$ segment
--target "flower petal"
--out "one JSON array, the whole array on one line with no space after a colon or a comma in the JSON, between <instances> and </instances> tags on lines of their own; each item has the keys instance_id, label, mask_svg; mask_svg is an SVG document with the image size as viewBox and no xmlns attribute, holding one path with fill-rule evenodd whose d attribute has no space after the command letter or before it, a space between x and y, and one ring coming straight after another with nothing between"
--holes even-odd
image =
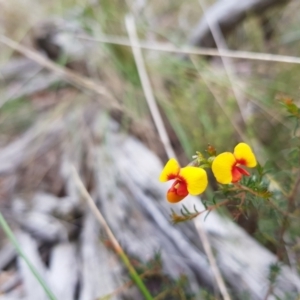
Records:
<instances>
[{"instance_id":1,"label":"flower petal","mask_svg":"<svg viewBox=\"0 0 300 300\"><path fill-rule=\"evenodd\" d=\"M235 147L234 151L234 155L238 162L239 163L248 167L251 168L255 167L257 164L255 156L252 150L248 144L244 143L240 143Z\"/></svg>"},{"instance_id":2,"label":"flower petal","mask_svg":"<svg viewBox=\"0 0 300 300\"><path fill-rule=\"evenodd\" d=\"M176 191L178 195L185 196L189 195L188 194L187 186L185 182L179 182L177 185Z\"/></svg>"},{"instance_id":3,"label":"flower petal","mask_svg":"<svg viewBox=\"0 0 300 300\"><path fill-rule=\"evenodd\" d=\"M173 158L171 158L167 163L161 173L159 179L161 182L165 182L169 180L174 179L176 178L179 172L180 168L180 167L177 161Z\"/></svg>"},{"instance_id":4,"label":"flower petal","mask_svg":"<svg viewBox=\"0 0 300 300\"><path fill-rule=\"evenodd\" d=\"M188 192L192 195L197 195L202 193L206 189L208 182L207 175L205 170L201 168L189 166L186 167L181 169L179 173L179 177L183 178L187 184L187 188Z\"/></svg>"},{"instance_id":5,"label":"flower petal","mask_svg":"<svg viewBox=\"0 0 300 300\"><path fill-rule=\"evenodd\" d=\"M168 202L172 203L176 203L180 201L186 197L188 195L179 195L174 191L169 190L167 193L167 198Z\"/></svg>"},{"instance_id":6,"label":"flower petal","mask_svg":"<svg viewBox=\"0 0 300 300\"><path fill-rule=\"evenodd\" d=\"M237 166L234 168L238 169L238 170L241 174L246 176L250 176L250 173L246 170L240 167L241 166Z\"/></svg>"},{"instance_id":7,"label":"flower petal","mask_svg":"<svg viewBox=\"0 0 300 300\"><path fill-rule=\"evenodd\" d=\"M186 183L179 180L176 180L172 185L168 191L167 194L167 200L171 203L176 203L180 201L188 195L188 192L186 187Z\"/></svg>"},{"instance_id":8,"label":"flower petal","mask_svg":"<svg viewBox=\"0 0 300 300\"><path fill-rule=\"evenodd\" d=\"M232 182L232 169L236 162L236 160L233 154L229 152L224 152L217 156L214 160L212 164L212 170L217 181L222 184L228 184Z\"/></svg>"},{"instance_id":9,"label":"flower petal","mask_svg":"<svg viewBox=\"0 0 300 300\"><path fill-rule=\"evenodd\" d=\"M242 177L242 173L240 172L240 168L236 167L233 167L232 172L232 183L234 183L240 181Z\"/></svg>"}]
</instances>

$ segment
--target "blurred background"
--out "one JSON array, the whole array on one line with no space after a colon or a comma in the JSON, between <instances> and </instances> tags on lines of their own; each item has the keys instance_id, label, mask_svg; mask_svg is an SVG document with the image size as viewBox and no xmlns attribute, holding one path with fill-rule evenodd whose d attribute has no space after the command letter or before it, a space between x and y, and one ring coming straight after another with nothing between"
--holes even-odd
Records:
<instances>
[{"instance_id":1,"label":"blurred background","mask_svg":"<svg viewBox=\"0 0 300 300\"><path fill-rule=\"evenodd\" d=\"M204 0L194 1L164 0L52 0L0 0L0 211L16 237L18 245L53 294L52 298L16 250L11 240L0 229L0 299L60 300L149 299L300 299L299 254L299 218L290 220L256 204L243 215L228 207L190 222L174 225L170 221L171 208L179 211L181 206L168 204L165 198L168 185L159 183L158 177L169 156L175 156L182 166L187 165L197 151L204 151L210 143L220 152L231 151L238 142L247 142L251 145L260 163L273 171L268 184L277 193L276 204L286 211L286 204L281 196L293 191L293 197L299 199L299 182L295 185L300 163L287 149L300 146L294 121L288 118L279 100L292 98L299 105L300 2L296 0ZM90 204L85 188L94 201L152 297L148 298L140 291L119 257L114 244L107 234L107 227L97 219L97 209ZM186 204L202 206L201 201L207 201L213 197L218 185L213 180L202 198L188 197ZM216 263L212 265L209 253L215 255ZM298 212L298 205L289 209ZM284 229L290 224L288 234Z\"/></svg>"}]
</instances>

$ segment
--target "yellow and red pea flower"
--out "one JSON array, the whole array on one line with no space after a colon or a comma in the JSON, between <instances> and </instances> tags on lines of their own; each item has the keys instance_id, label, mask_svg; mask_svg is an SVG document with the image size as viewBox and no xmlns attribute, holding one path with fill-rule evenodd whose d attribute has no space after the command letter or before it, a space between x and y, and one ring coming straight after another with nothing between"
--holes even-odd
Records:
<instances>
[{"instance_id":1,"label":"yellow and red pea flower","mask_svg":"<svg viewBox=\"0 0 300 300\"><path fill-rule=\"evenodd\" d=\"M242 168L241 166L245 166L251 168L256 167L257 163L255 156L252 151L249 145L245 143L239 143L234 149L233 153L229 152L225 152L218 155L214 160L212 164L212 170L217 181L222 184L226 184L238 182L242 177L243 175L250 176L249 172Z\"/></svg>"},{"instance_id":2,"label":"yellow and red pea flower","mask_svg":"<svg viewBox=\"0 0 300 300\"><path fill-rule=\"evenodd\" d=\"M159 179L162 183L171 180L175 180L171 187L167 193L167 200L171 203L176 203L180 201L185 198L189 194L194 195L198 195L204 192L208 184L207 174L205 170L201 168L192 166L188 166L181 168L178 162L172 157L167 163L161 173Z\"/></svg>"}]
</instances>

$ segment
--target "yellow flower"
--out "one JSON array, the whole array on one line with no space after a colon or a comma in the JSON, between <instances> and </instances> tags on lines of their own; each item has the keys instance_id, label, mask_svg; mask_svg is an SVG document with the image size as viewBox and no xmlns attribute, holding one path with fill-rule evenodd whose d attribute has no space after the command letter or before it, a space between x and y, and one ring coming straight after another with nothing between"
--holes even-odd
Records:
<instances>
[{"instance_id":1,"label":"yellow flower","mask_svg":"<svg viewBox=\"0 0 300 300\"><path fill-rule=\"evenodd\" d=\"M222 153L215 158L212 164L212 170L217 181L222 184L227 184L237 182L241 179L243 175L250 176L249 172L244 169L240 167L242 165L251 168L255 167L257 164L255 156L252 151L249 145L245 143L239 143L234 149L234 153L226 152Z\"/></svg>"},{"instance_id":2,"label":"yellow flower","mask_svg":"<svg viewBox=\"0 0 300 300\"><path fill-rule=\"evenodd\" d=\"M171 180L175 180L171 187L167 193L167 200L172 203L176 203L180 201L188 195L188 194L195 195L201 194L206 189L208 182L206 173L204 169L196 167L190 166L185 167L181 168L177 161L173 157L167 163L161 173L159 179L162 183Z\"/></svg>"}]
</instances>

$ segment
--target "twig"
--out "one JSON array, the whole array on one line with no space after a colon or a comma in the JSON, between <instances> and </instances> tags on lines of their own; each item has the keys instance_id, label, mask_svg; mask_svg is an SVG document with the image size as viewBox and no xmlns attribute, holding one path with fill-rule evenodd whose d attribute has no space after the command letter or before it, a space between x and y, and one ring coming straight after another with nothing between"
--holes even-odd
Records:
<instances>
[{"instance_id":1,"label":"twig","mask_svg":"<svg viewBox=\"0 0 300 300\"><path fill-rule=\"evenodd\" d=\"M224 300L231 300L231 298L228 292L224 281L217 265L216 259L215 258L209 241L206 233L205 230L202 225L203 225L202 220L198 219L198 222L195 222L195 225L198 231L203 244L204 249L210 263L211 269L213 273L219 289L221 293Z\"/></svg>"},{"instance_id":2,"label":"twig","mask_svg":"<svg viewBox=\"0 0 300 300\"><path fill-rule=\"evenodd\" d=\"M86 77L80 75L70 70L56 64L39 53L19 44L5 36L0 34L0 43L4 44L28 58L34 61L43 67L53 72L58 76L69 83L78 88L85 89L94 93L98 95L104 96L97 99L101 104L105 108L111 111L113 115L119 117L120 115L128 118L132 124L131 128L135 135L141 138L142 131L146 141L158 141L157 136L152 127L145 122L141 121L136 121L131 111L123 105L121 105L115 97L109 92L105 86Z\"/></svg>"},{"instance_id":3,"label":"twig","mask_svg":"<svg viewBox=\"0 0 300 300\"><path fill-rule=\"evenodd\" d=\"M205 208L205 209L201 211L197 211L194 206L195 212L190 212L184 205L183 208L181 210L181 215L177 215L172 209L171 219L174 224L178 224L178 223L192 220L202 214L206 212L208 212L208 213L222 206L227 204L230 201L227 199L223 201L214 205L209 206Z\"/></svg>"},{"instance_id":4,"label":"twig","mask_svg":"<svg viewBox=\"0 0 300 300\"><path fill-rule=\"evenodd\" d=\"M123 249L117 240L110 228L102 214L86 189L79 176L74 166L72 166L72 171L75 182L82 195L85 199L92 212L98 221L103 227L108 237L111 242L114 249L121 259L127 268L133 280L142 293L146 300L154 300L149 291L132 265L129 259L125 253Z\"/></svg>"},{"instance_id":5,"label":"twig","mask_svg":"<svg viewBox=\"0 0 300 300\"><path fill-rule=\"evenodd\" d=\"M86 36L81 35L77 35L76 38L90 41L95 42L112 44L138 48L157 51L163 52L176 53L191 55L197 55L217 57L221 57L239 59L253 60L271 62L291 63L296 64L300 64L300 58L291 56L286 56L266 53L262 53L242 51L236 51L227 49L223 49L199 48L188 46L184 46L179 48L169 43L153 42L150 43L146 41L139 40L139 43L132 43L125 37L106 35L98 36L97 38ZM259 102L251 98L250 101L263 110L267 114L288 128L290 127L285 123L276 115L271 113L270 109L266 108ZM218 102L224 111L223 105ZM240 137L242 135L239 133ZM240 132L242 131L238 129Z\"/></svg>"},{"instance_id":6,"label":"twig","mask_svg":"<svg viewBox=\"0 0 300 300\"><path fill-rule=\"evenodd\" d=\"M240 184L236 183L236 188L232 188L231 191L235 191L243 190L248 192L255 196L260 197L262 196L258 193L247 187ZM293 215L286 211L285 211L279 207L273 202L271 198L266 199L266 201L268 201L271 206L285 216L291 217L294 218L298 218L298 217Z\"/></svg>"},{"instance_id":7,"label":"twig","mask_svg":"<svg viewBox=\"0 0 300 300\"><path fill-rule=\"evenodd\" d=\"M96 38L82 35L77 35L76 38L102 43L106 43L139 48L156 51L192 55L196 55L218 57L226 57L236 59L254 60L258 61L273 62L287 63L294 64L300 64L300 58L292 56L282 55L267 53L263 53L244 51L238 51L226 49L219 49L195 47L187 46L177 47L169 43L153 42L142 41L138 44L131 44L128 38L124 37L107 35L97 36Z\"/></svg>"},{"instance_id":8,"label":"twig","mask_svg":"<svg viewBox=\"0 0 300 300\"><path fill-rule=\"evenodd\" d=\"M0 42L4 44L27 57L32 60L36 62L45 68L55 73L63 79L69 82L74 85L87 89L96 93L96 94L105 96L109 98L110 102L106 101L103 101L103 105L110 108L115 108L119 110L123 109L117 101L109 91L103 86L93 81L88 78L84 77L56 64L39 53L21 45L14 41L3 35L0 35Z\"/></svg>"},{"instance_id":9,"label":"twig","mask_svg":"<svg viewBox=\"0 0 300 300\"><path fill-rule=\"evenodd\" d=\"M42 68L41 65L32 75L23 82L22 83L17 89L12 92L14 93L10 93L9 96L5 97L1 100L0 105L0 109L8 102L12 99L16 98L16 94L18 98L19 96L20 98L19 93L22 89L24 87L35 77L41 72Z\"/></svg>"},{"instance_id":10,"label":"twig","mask_svg":"<svg viewBox=\"0 0 300 300\"><path fill-rule=\"evenodd\" d=\"M169 288L163 291L154 298L154 300L161 300L168 299L167 295L169 294L171 295L175 295L179 294L181 300L186 300L186 297L184 293L181 288L177 287L171 287L173 288Z\"/></svg>"},{"instance_id":11,"label":"twig","mask_svg":"<svg viewBox=\"0 0 300 300\"><path fill-rule=\"evenodd\" d=\"M229 204L227 203L231 201L229 199L225 199L227 200L224 200L214 205L208 206L206 210L204 211L211 211L227 204Z\"/></svg>"},{"instance_id":12,"label":"twig","mask_svg":"<svg viewBox=\"0 0 300 300\"><path fill-rule=\"evenodd\" d=\"M237 79L234 72L234 68L231 60L228 58L221 56L221 59L223 64L229 80L231 84L233 93L236 99L244 124L246 124L246 118L243 107L243 96L240 91L240 90L235 87L235 82L237 82ZM210 20L206 15L206 7L205 0L200 0L198 1L203 11L205 19L211 32L217 46L218 50L222 49L226 49L227 51L227 47L226 42L222 33L218 25Z\"/></svg>"},{"instance_id":13,"label":"twig","mask_svg":"<svg viewBox=\"0 0 300 300\"><path fill-rule=\"evenodd\" d=\"M165 141L169 141L169 138L160 114L154 98L152 90L146 70L141 51L140 47L133 46L139 44L135 26L134 18L131 16L127 16L125 20L127 29L131 43L135 60L138 70L144 91L150 110L156 126L161 135L166 139ZM213 255L212 249L208 239L206 233L202 228L198 228L199 232L199 235L204 247L204 249L208 258L216 281L220 291L222 295L225 300L230 300L230 298L221 274L219 270ZM163 141L166 152L170 158L172 157L176 158L176 155L172 147L169 143L164 143L164 140Z\"/></svg>"},{"instance_id":14,"label":"twig","mask_svg":"<svg viewBox=\"0 0 300 300\"><path fill-rule=\"evenodd\" d=\"M274 288L273 284L271 283L270 283L266 294L263 300L268 300L269 296L271 296L273 292Z\"/></svg>"},{"instance_id":15,"label":"twig","mask_svg":"<svg viewBox=\"0 0 300 300\"><path fill-rule=\"evenodd\" d=\"M299 173L295 182L292 190L288 196L289 211L293 210L293 209L295 206L295 198L297 194L300 183L300 175Z\"/></svg>"},{"instance_id":16,"label":"twig","mask_svg":"<svg viewBox=\"0 0 300 300\"><path fill-rule=\"evenodd\" d=\"M172 147L163 121L153 94L149 78L146 69L141 51L139 47L132 46L132 49L135 61L138 71L144 92L146 100L156 127L161 140L165 148L167 154L169 158L176 156L174 151ZM136 31L135 24L134 20L132 16L128 15L125 19L126 26L128 33L130 41L134 46L139 43Z\"/></svg>"},{"instance_id":17,"label":"twig","mask_svg":"<svg viewBox=\"0 0 300 300\"><path fill-rule=\"evenodd\" d=\"M198 213L198 215L202 214L206 212L210 212L216 209L229 203L230 201L231 200L227 199L225 200L224 200L214 205L211 205L209 206L204 210Z\"/></svg>"},{"instance_id":18,"label":"twig","mask_svg":"<svg viewBox=\"0 0 300 300\"><path fill-rule=\"evenodd\" d=\"M295 183L292 190L287 198L288 202L286 213L282 221L282 225L280 229L279 236L280 243L278 248L277 255L279 259L283 259L283 252L285 252L287 258L289 257L288 252L285 246L284 235L289 226L289 217L290 215L293 211L295 207L295 198L300 182L300 176L298 175Z\"/></svg>"},{"instance_id":19,"label":"twig","mask_svg":"<svg viewBox=\"0 0 300 300\"><path fill-rule=\"evenodd\" d=\"M103 300L110 299L110 298L119 294L126 289L130 287L135 283L133 282L135 281L131 280L125 283L121 286L116 289L112 292L108 294L97 299L98 300ZM139 275L142 278L146 278L152 276L158 275L161 274L156 271L148 270L143 273ZM156 300L157 296L153 299Z\"/></svg>"}]
</instances>

